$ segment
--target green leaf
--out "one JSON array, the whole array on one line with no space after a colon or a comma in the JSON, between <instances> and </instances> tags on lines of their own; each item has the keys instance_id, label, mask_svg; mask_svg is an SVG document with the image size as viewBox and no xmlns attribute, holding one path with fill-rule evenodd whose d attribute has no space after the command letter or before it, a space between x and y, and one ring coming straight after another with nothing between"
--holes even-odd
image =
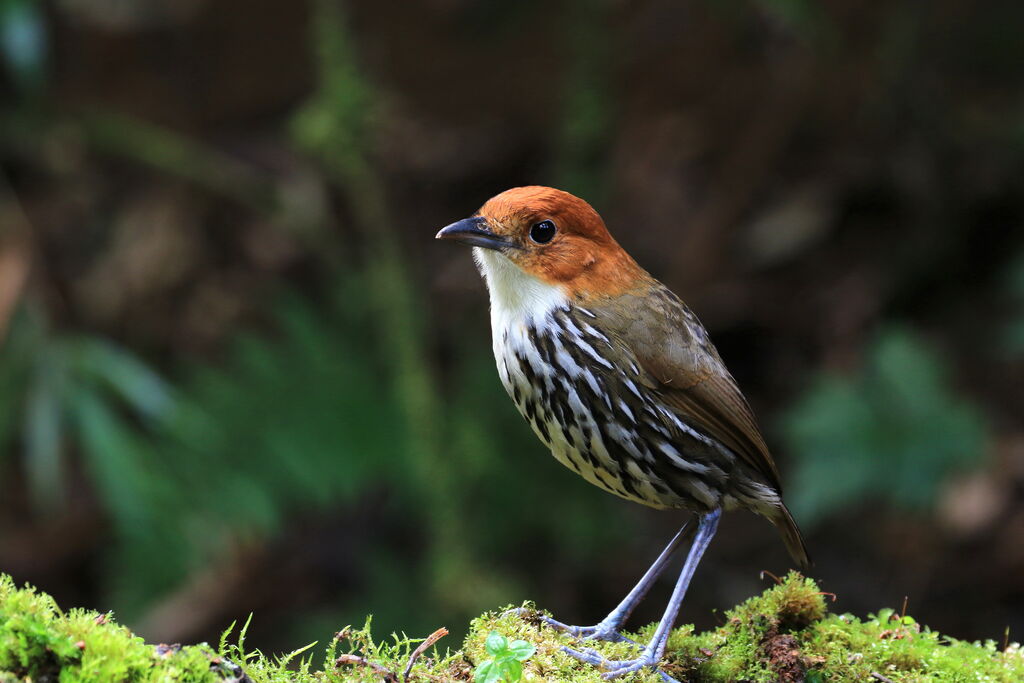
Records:
<instances>
[{"instance_id":1,"label":"green leaf","mask_svg":"<svg viewBox=\"0 0 1024 683\"><path fill-rule=\"evenodd\" d=\"M11 73L21 85L27 88L37 88L42 83L47 49L47 27L42 3L35 0L8 0L0 4L0 56Z\"/></svg>"},{"instance_id":2,"label":"green leaf","mask_svg":"<svg viewBox=\"0 0 1024 683\"><path fill-rule=\"evenodd\" d=\"M164 417L174 406L173 394L169 384L143 361L124 348L103 339L91 337L75 339L70 345L76 358L78 368L82 373L102 385L106 385L135 411L148 418Z\"/></svg>"},{"instance_id":3,"label":"green leaf","mask_svg":"<svg viewBox=\"0 0 1024 683\"><path fill-rule=\"evenodd\" d=\"M61 488L61 443L63 416L62 398L64 383L64 369L62 360L51 345L46 345L39 354L26 400L25 413L25 443L26 465L29 486L34 503L41 509L46 509L63 499Z\"/></svg>"},{"instance_id":4,"label":"green leaf","mask_svg":"<svg viewBox=\"0 0 1024 683\"><path fill-rule=\"evenodd\" d=\"M518 660L512 659L505 659L500 664L502 671L502 677L510 683L514 683L521 679L523 671L522 665Z\"/></svg>"},{"instance_id":5,"label":"green leaf","mask_svg":"<svg viewBox=\"0 0 1024 683\"><path fill-rule=\"evenodd\" d=\"M494 660L487 660L479 665L474 672L474 680L478 683L496 683L501 680L502 672L496 664Z\"/></svg>"},{"instance_id":6,"label":"green leaf","mask_svg":"<svg viewBox=\"0 0 1024 683\"><path fill-rule=\"evenodd\" d=\"M524 661L530 657L535 653L536 649L534 645L523 640L513 640L508 646L508 653L517 660Z\"/></svg>"},{"instance_id":7,"label":"green leaf","mask_svg":"<svg viewBox=\"0 0 1024 683\"><path fill-rule=\"evenodd\" d=\"M492 631L486 640L485 645L486 651L493 656L497 657L505 653L508 646L508 642L506 638L500 634L494 631Z\"/></svg>"},{"instance_id":8,"label":"green leaf","mask_svg":"<svg viewBox=\"0 0 1024 683\"><path fill-rule=\"evenodd\" d=\"M932 505L947 478L956 471L980 464L987 452L988 429L979 409L953 392L944 361L917 336L899 327L883 330L870 345L863 368L849 377L821 376L787 413L784 430L796 463L791 507L796 517L809 526L834 511L864 499L879 498L902 508L921 509Z\"/></svg>"}]
</instances>

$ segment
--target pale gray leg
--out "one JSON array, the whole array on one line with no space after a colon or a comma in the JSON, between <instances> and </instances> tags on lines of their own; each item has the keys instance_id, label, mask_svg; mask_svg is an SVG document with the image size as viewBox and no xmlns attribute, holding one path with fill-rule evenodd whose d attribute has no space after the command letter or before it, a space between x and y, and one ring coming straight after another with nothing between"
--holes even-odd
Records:
<instances>
[{"instance_id":1,"label":"pale gray leg","mask_svg":"<svg viewBox=\"0 0 1024 683\"><path fill-rule=\"evenodd\" d=\"M647 666L656 668L664 653L668 637L674 624L687 589L694 572L707 547L714 535L720 518L721 510L715 510L700 517L694 540L663 616L651 640L636 659L628 660L607 660L593 649L578 651L564 646L563 650L580 660L594 665L607 671L601 676L606 679L612 679ZM659 672L664 680L672 680L663 672Z\"/></svg>"},{"instance_id":2,"label":"pale gray leg","mask_svg":"<svg viewBox=\"0 0 1024 683\"><path fill-rule=\"evenodd\" d=\"M591 626L578 626L568 625L548 617L543 617L544 621L554 628L582 638L617 642L625 639L618 631L635 608L647 594L657 578L663 573L671 558L688 536L687 530L688 525L684 525L677 533L627 596L598 624Z\"/></svg>"}]
</instances>

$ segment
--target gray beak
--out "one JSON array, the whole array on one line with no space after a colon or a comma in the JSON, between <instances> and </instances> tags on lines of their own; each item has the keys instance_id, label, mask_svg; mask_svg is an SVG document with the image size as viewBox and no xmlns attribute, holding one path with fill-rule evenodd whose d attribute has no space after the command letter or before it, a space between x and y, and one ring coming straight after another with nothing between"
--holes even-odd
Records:
<instances>
[{"instance_id":1,"label":"gray beak","mask_svg":"<svg viewBox=\"0 0 1024 683\"><path fill-rule=\"evenodd\" d=\"M496 250L502 250L509 247L518 247L514 243L490 231L486 219L479 217L471 217L448 225L437 233L435 238L441 240L449 240L473 246Z\"/></svg>"}]
</instances>

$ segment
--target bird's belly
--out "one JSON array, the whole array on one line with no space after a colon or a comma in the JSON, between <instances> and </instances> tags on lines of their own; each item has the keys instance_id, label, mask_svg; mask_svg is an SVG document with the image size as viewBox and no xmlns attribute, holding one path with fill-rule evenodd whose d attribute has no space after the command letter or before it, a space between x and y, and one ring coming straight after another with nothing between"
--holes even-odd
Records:
<instances>
[{"instance_id":1,"label":"bird's belly","mask_svg":"<svg viewBox=\"0 0 1024 683\"><path fill-rule=\"evenodd\" d=\"M722 472L682 457L675 445L657 438L656 418L643 414L644 408L636 399L617 374L617 369L611 372L582 363L564 348L566 340L554 337L538 345L536 329L522 326L518 329L503 330L495 339L494 351L500 377L505 389L540 440L548 446L556 459L594 485L623 498L655 508L711 509L720 505L720 486L709 485L708 477L724 477Z\"/></svg>"},{"instance_id":2,"label":"bird's belly","mask_svg":"<svg viewBox=\"0 0 1024 683\"><path fill-rule=\"evenodd\" d=\"M537 436L550 450L556 460L599 488L629 500L657 507L669 507L642 477L635 482L624 480L622 468L609 457L597 424L602 417L585 408L572 412L570 416L559 410L562 406L542 396L533 395L525 386L518 387L521 399L515 402L519 411L531 426ZM516 387L505 386L515 400ZM564 393L568 401L569 391L556 389L556 393Z\"/></svg>"}]
</instances>

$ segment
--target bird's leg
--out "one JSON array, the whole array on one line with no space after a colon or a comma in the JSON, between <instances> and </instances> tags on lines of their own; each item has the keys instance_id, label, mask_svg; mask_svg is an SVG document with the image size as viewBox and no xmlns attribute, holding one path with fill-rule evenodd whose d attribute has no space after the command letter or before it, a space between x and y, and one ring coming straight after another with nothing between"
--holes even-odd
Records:
<instances>
[{"instance_id":1,"label":"bird's leg","mask_svg":"<svg viewBox=\"0 0 1024 683\"><path fill-rule=\"evenodd\" d=\"M637 658L629 660L606 660L598 653L591 649L579 651L563 647L564 651L580 660L597 666L605 670L602 678L611 679L638 670L646 666L655 667L663 656L667 641L689 584L695 570L717 528L721 510L715 510L700 517L694 540L665 612L653 636Z\"/></svg>"},{"instance_id":2,"label":"bird's leg","mask_svg":"<svg viewBox=\"0 0 1024 683\"><path fill-rule=\"evenodd\" d=\"M568 625L548 617L542 618L548 625L577 637L616 642L625 639L618 632L624 622L647 593L655 581L663 572L675 552L690 534L688 530L688 525L684 525L677 533L627 596L598 624L591 626L578 626Z\"/></svg>"}]
</instances>

